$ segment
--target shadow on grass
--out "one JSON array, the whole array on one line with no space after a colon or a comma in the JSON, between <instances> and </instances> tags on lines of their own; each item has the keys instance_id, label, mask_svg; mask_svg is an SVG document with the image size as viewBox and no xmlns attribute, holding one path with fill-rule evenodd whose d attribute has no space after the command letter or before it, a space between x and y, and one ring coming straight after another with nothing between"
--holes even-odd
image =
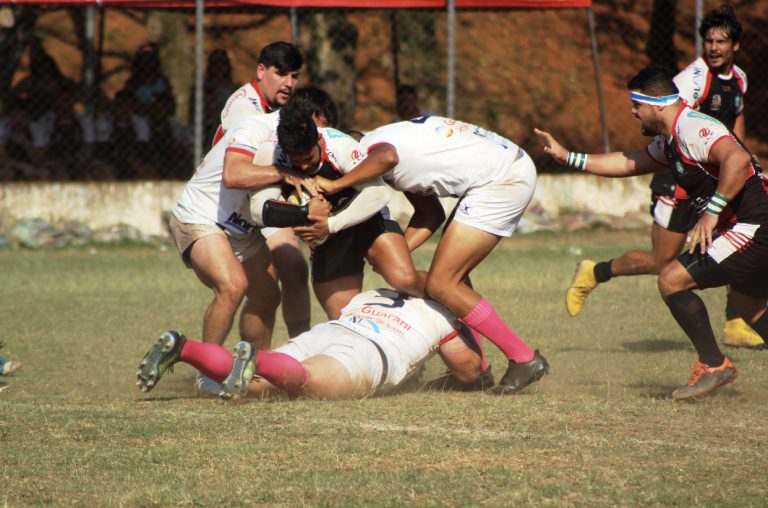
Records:
<instances>
[{"instance_id":1,"label":"shadow on grass","mask_svg":"<svg viewBox=\"0 0 768 508\"><path fill-rule=\"evenodd\" d=\"M624 342L623 345L624 349L631 352L659 352L682 351L689 350L691 347L690 343L681 340L659 339L644 339L644 340Z\"/></svg>"},{"instance_id":2,"label":"shadow on grass","mask_svg":"<svg viewBox=\"0 0 768 508\"><path fill-rule=\"evenodd\" d=\"M671 393L682 385L650 386L643 384L639 384L631 387L639 389L640 396L650 399L659 400L672 400ZM686 404L705 401L713 398L728 399L738 399L742 398L742 394L736 389L729 385L725 385L706 397L683 401L679 401L680 404Z\"/></svg>"}]
</instances>

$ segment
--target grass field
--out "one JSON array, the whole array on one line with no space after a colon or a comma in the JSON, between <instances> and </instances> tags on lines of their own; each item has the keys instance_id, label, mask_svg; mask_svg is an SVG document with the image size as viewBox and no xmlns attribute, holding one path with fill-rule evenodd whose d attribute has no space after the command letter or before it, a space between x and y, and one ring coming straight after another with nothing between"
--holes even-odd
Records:
<instances>
[{"instance_id":1,"label":"grass field","mask_svg":"<svg viewBox=\"0 0 768 508\"><path fill-rule=\"evenodd\" d=\"M0 398L0 506L228 506L239 505L316 506L476 506L765 506L768 499L765 471L768 467L768 352L729 351L740 370L739 380L709 399L678 404L667 398L671 390L687 380L687 367L695 353L659 298L653 276L618 279L597 289L578 318L567 317L562 297L578 258L606 259L630 247L646 247L648 234L595 232L569 235L533 235L506 240L473 275L473 281L523 337L542 351L551 364L550 375L517 396L501 398L481 393L416 392L360 401L249 401L229 403L194 398L192 369L181 364L148 395L134 387L136 365L160 332L173 327L197 338L209 293L181 263L174 252L135 247L38 252L0 252L0 335L11 354L25 363ZM718 334L722 328L724 291L703 293ZM498 376L506 368L500 354L488 343L486 349ZM438 360L432 360L425 379L442 374ZM417 264L425 268L430 248L418 253ZM282 343L285 329L280 324L275 343ZM372 274L365 286L381 285Z\"/></svg>"}]
</instances>

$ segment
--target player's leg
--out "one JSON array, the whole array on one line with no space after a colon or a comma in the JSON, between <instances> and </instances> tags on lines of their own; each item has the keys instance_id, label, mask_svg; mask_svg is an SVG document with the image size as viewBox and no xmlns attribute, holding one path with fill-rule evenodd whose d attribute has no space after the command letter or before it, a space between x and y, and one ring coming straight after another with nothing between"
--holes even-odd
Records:
<instances>
[{"instance_id":1,"label":"player's leg","mask_svg":"<svg viewBox=\"0 0 768 508\"><path fill-rule=\"evenodd\" d=\"M479 379L482 374L480 355L475 351L473 351L458 335L445 342L441 343L439 351L439 355L449 370L449 372L458 382L469 384L473 383Z\"/></svg>"},{"instance_id":2,"label":"player's leg","mask_svg":"<svg viewBox=\"0 0 768 508\"><path fill-rule=\"evenodd\" d=\"M651 230L652 251L632 250L610 260L596 263L589 260L583 260L578 264L571 283L566 293L566 307L569 315L575 316L580 312L587 297L598 284L606 282L614 277L653 274L658 274L661 269L672 261L680 254L685 242L686 234L672 231L654 222Z\"/></svg>"},{"instance_id":3,"label":"player's leg","mask_svg":"<svg viewBox=\"0 0 768 508\"><path fill-rule=\"evenodd\" d=\"M309 269L298 239L290 228L281 228L266 237L267 242L282 290L282 314L288 330L289 337L294 337L310 328L311 306L308 281Z\"/></svg>"},{"instance_id":4,"label":"player's leg","mask_svg":"<svg viewBox=\"0 0 768 508\"><path fill-rule=\"evenodd\" d=\"M658 281L660 292L672 315L694 345L698 355L698 361L694 364L688 384L674 391L672 397L679 400L687 400L708 395L723 385L732 381L737 377L738 373L731 360L723 355L717 344L705 304L692 290L699 287L691 271L695 272L698 279L710 281L709 287L725 284L726 275L709 256L693 255L685 253L680 257L685 260L685 265L679 260L674 261L661 270Z\"/></svg>"},{"instance_id":5,"label":"player's leg","mask_svg":"<svg viewBox=\"0 0 768 508\"><path fill-rule=\"evenodd\" d=\"M317 282L313 283L313 287L315 295L329 319L337 319L341 313L341 311L350 301L355 296L360 293L362 289L363 278L362 274L344 276L323 282Z\"/></svg>"},{"instance_id":6,"label":"player's leg","mask_svg":"<svg viewBox=\"0 0 768 508\"><path fill-rule=\"evenodd\" d=\"M203 321L202 340L220 345L224 343L228 334L232 327L235 314L245 294L248 282L244 269L240 262L235 255L229 241L225 235L211 234L198 239L191 247L189 254L190 263L197 276L205 285L213 290L214 297L206 310Z\"/></svg>"},{"instance_id":7,"label":"player's leg","mask_svg":"<svg viewBox=\"0 0 768 508\"><path fill-rule=\"evenodd\" d=\"M143 392L149 391L155 386L165 372L177 362L186 363L196 368L204 375L216 381L222 381L231 371L233 361L231 353L222 346L216 344L194 341L175 331L167 331L162 334L156 343L145 355L140 363L137 373L138 380L137 384Z\"/></svg>"},{"instance_id":8,"label":"player's leg","mask_svg":"<svg viewBox=\"0 0 768 508\"><path fill-rule=\"evenodd\" d=\"M487 338L499 348L510 362L506 373L494 391L499 394L514 393L545 375L548 370L548 365L545 359L524 342L500 317L492 305L481 295L464 283L465 276L489 254L499 241L500 237L454 220L447 227L437 247L427 278L426 290L429 296L445 305L464 322Z\"/></svg>"},{"instance_id":9,"label":"player's leg","mask_svg":"<svg viewBox=\"0 0 768 508\"><path fill-rule=\"evenodd\" d=\"M423 298L426 281L426 273L416 271L408 247L402 234L397 232L385 232L377 237L368 250L367 257L374 270L382 276L390 287L412 296Z\"/></svg>"},{"instance_id":10,"label":"player's leg","mask_svg":"<svg viewBox=\"0 0 768 508\"><path fill-rule=\"evenodd\" d=\"M727 290L727 297L725 313L726 317L722 338L722 344L731 347L761 350L766 348L766 343L757 331L750 326L747 321L740 317L738 298L728 285Z\"/></svg>"},{"instance_id":11,"label":"player's leg","mask_svg":"<svg viewBox=\"0 0 768 508\"><path fill-rule=\"evenodd\" d=\"M276 311L280 301L280 290L276 282L269 272L269 267L271 260L269 249L264 247L259 249L249 257L243 261L242 266L247 278L246 301L240 316L239 327L241 339L251 342L261 349L269 349L275 322Z\"/></svg>"}]
</instances>

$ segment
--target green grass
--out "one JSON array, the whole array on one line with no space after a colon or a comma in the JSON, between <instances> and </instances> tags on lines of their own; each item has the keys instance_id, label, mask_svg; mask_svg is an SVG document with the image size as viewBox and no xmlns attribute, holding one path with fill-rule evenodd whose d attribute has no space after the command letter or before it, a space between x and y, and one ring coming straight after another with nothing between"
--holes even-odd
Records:
<instances>
[{"instance_id":1,"label":"green grass","mask_svg":"<svg viewBox=\"0 0 768 508\"><path fill-rule=\"evenodd\" d=\"M361 401L248 401L231 403L194 398L192 369L181 364L148 395L134 387L136 365L161 331L175 327L196 338L209 294L173 253L141 248L0 253L0 337L8 344L4 352L25 362L0 398L0 506L145 506L168 505L199 506L256 505L301 506L475 506L624 506L651 505L764 506L768 493L763 474L768 464L768 352L729 351L741 371L738 381L710 399L680 404L667 398L671 390L687 380L687 366L696 356L660 299L652 276L618 279L596 289L578 319L566 316L562 295L579 258L607 259L629 248L648 246L646 234L598 232L567 235L539 235L507 239L473 275L473 282L517 331L551 361L550 375L517 396L501 398L479 393L416 392ZM717 333L723 326L724 290L703 292ZM486 341L486 349L498 377L506 368L499 353ZM443 373L438 359L429 363L426 379ZM430 253L429 246L417 255L417 264L426 268ZM281 343L285 334L281 323L274 342ZM370 273L366 286L382 284ZM319 307L314 307L314 322L320 321Z\"/></svg>"}]
</instances>

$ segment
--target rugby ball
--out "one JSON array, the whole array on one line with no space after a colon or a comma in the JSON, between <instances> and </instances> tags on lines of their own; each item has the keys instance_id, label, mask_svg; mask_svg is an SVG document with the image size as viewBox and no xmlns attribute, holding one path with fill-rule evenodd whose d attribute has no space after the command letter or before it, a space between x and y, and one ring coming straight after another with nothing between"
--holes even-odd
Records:
<instances>
[{"instance_id":1,"label":"rugby ball","mask_svg":"<svg viewBox=\"0 0 768 508\"><path fill-rule=\"evenodd\" d=\"M286 202L296 205L304 205L308 203L311 198L311 194L302 188L301 193L299 193L294 187L286 199Z\"/></svg>"}]
</instances>

